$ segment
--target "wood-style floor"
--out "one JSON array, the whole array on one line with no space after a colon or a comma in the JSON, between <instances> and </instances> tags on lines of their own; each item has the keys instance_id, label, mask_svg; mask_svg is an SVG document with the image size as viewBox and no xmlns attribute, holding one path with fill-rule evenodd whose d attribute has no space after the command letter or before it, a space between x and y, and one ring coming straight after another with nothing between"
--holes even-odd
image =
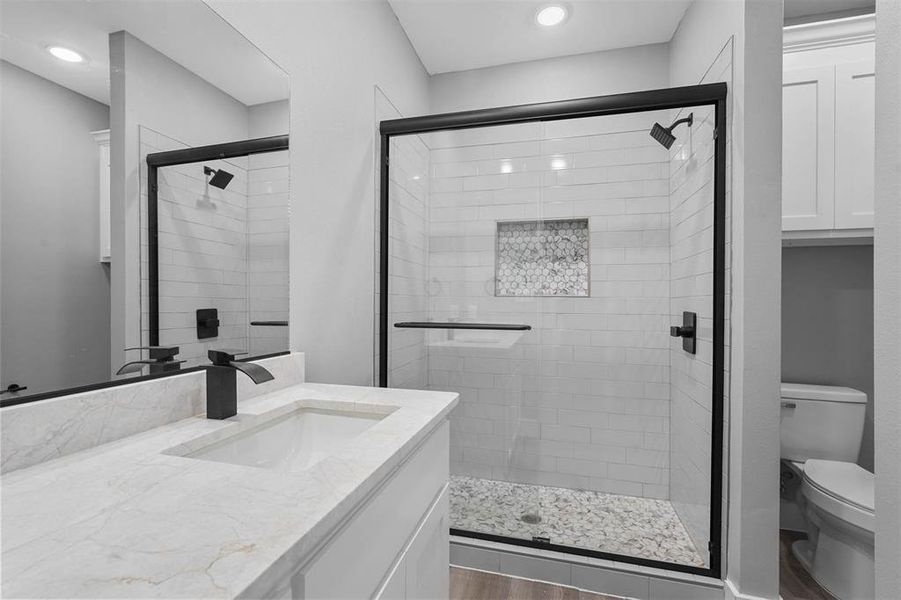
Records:
<instances>
[{"instance_id":1,"label":"wood-style floor","mask_svg":"<svg viewBox=\"0 0 901 600\"><path fill-rule=\"evenodd\" d=\"M784 600L835 600L833 596L821 587L802 566L792 553L791 548L792 543L798 540L807 538L804 534L780 529L780 594Z\"/></svg>"},{"instance_id":2,"label":"wood-style floor","mask_svg":"<svg viewBox=\"0 0 901 600\"><path fill-rule=\"evenodd\" d=\"M527 580L451 566L450 571L450 600L621 600L617 597L595 594L574 588Z\"/></svg>"}]
</instances>

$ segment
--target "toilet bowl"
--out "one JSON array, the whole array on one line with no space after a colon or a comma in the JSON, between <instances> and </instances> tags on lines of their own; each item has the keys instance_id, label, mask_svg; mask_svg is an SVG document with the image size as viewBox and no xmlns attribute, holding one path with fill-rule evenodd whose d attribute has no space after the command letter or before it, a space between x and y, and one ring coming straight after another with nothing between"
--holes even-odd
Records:
<instances>
[{"instance_id":1,"label":"toilet bowl","mask_svg":"<svg viewBox=\"0 0 901 600\"><path fill-rule=\"evenodd\" d=\"M782 461L801 481L796 500L804 518L808 539L796 542L792 547L793 554L817 582L839 600L871 600L874 596L874 475L855 464L861 438L866 395L861 392L847 388L798 384L782 384Z\"/></svg>"},{"instance_id":2,"label":"toilet bowl","mask_svg":"<svg viewBox=\"0 0 901 600\"><path fill-rule=\"evenodd\" d=\"M807 521L808 539L795 542L792 548L793 554L820 585L840 600L870 599L874 597L874 475L853 463L812 459L804 463L799 499Z\"/></svg>"}]
</instances>

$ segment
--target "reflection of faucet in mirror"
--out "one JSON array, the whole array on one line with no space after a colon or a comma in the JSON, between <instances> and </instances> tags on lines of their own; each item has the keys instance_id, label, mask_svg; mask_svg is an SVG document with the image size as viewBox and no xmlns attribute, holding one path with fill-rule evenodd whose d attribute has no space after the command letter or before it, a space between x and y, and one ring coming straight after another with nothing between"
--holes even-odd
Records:
<instances>
[{"instance_id":1,"label":"reflection of faucet in mirror","mask_svg":"<svg viewBox=\"0 0 901 600\"><path fill-rule=\"evenodd\" d=\"M140 372L145 365L149 365L149 373L153 374L176 371L180 369L180 365L185 362L184 360L178 361L174 360L179 351L179 346L173 346L169 347L163 346L150 346L146 347L140 347L126 348L125 351L138 350L148 350L149 355L147 359L131 361L123 365L116 373L116 375L121 375Z\"/></svg>"},{"instance_id":2,"label":"reflection of faucet in mirror","mask_svg":"<svg viewBox=\"0 0 901 600\"><path fill-rule=\"evenodd\" d=\"M208 356L213 364L206 367L206 394L207 418L214 419L225 419L237 415L237 383L236 372L240 371L247 375L257 385L274 379L273 375L265 368L254 363L236 360L235 356L248 353L234 350L208 350Z\"/></svg>"}]
</instances>

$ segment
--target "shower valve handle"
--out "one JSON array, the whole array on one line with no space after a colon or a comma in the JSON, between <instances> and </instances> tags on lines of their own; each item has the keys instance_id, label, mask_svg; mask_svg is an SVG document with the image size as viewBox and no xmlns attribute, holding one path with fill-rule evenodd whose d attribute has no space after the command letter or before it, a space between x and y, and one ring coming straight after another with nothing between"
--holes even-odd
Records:
<instances>
[{"instance_id":1,"label":"shower valve handle","mask_svg":"<svg viewBox=\"0 0 901 600\"><path fill-rule=\"evenodd\" d=\"M670 333L671 337L675 337L690 338L694 336L694 327L688 326L670 326Z\"/></svg>"},{"instance_id":2,"label":"shower valve handle","mask_svg":"<svg viewBox=\"0 0 901 600\"><path fill-rule=\"evenodd\" d=\"M685 311L683 313L682 325L670 326L670 336L677 338L682 338L682 345L683 349L690 354L695 354L697 350L697 314L693 312Z\"/></svg>"}]
</instances>

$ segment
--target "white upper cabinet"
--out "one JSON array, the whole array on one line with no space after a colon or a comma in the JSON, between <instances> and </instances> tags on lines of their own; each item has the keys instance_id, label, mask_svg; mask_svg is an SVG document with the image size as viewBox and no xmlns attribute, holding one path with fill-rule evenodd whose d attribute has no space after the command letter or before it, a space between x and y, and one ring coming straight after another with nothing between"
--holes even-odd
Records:
<instances>
[{"instance_id":1,"label":"white upper cabinet","mask_svg":"<svg viewBox=\"0 0 901 600\"><path fill-rule=\"evenodd\" d=\"M868 59L851 63L837 65L835 71L835 100L836 104L835 119L835 229L874 228L875 122L875 87L874 60Z\"/></svg>"},{"instance_id":2,"label":"white upper cabinet","mask_svg":"<svg viewBox=\"0 0 901 600\"><path fill-rule=\"evenodd\" d=\"M782 221L786 239L837 239L872 236L873 223L874 148L875 117L874 92L873 45L874 22L871 15L830 22L786 28L783 80L783 134Z\"/></svg>"},{"instance_id":3,"label":"white upper cabinet","mask_svg":"<svg viewBox=\"0 0 901 600\"><path fill-rule=\"evenodd\" d=\"M833 228L834 220L833 214L835 193L833 177L834 161L834 70L831 66L786 70L783 76L783 163L782 181L783 215L783 230L816 230Z\"/></svg>"}]
</instances>

